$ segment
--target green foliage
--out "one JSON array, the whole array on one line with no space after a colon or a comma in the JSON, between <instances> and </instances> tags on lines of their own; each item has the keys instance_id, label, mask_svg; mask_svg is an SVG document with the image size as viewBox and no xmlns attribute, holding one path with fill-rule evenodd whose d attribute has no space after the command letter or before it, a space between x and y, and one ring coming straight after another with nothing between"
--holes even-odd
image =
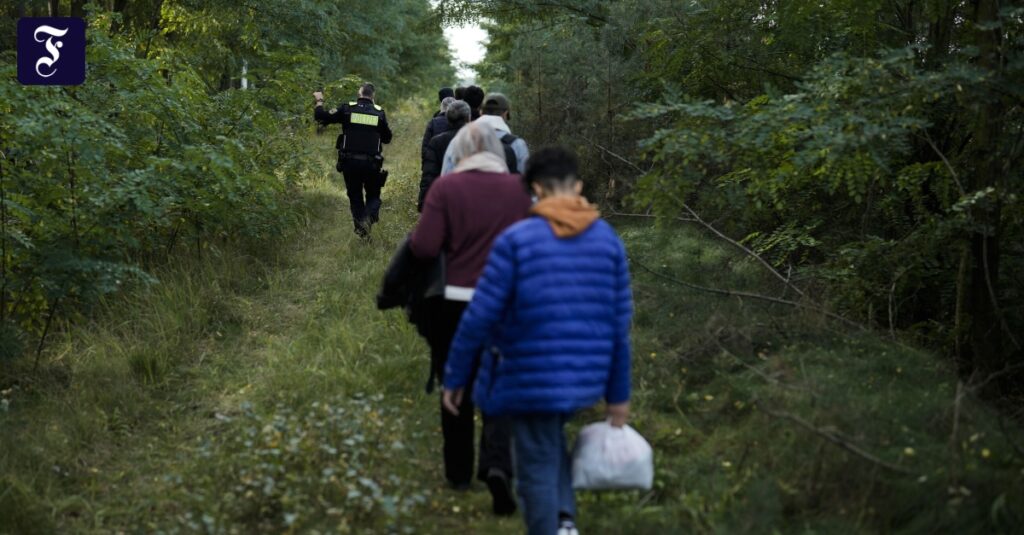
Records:
<instances>
[{"instance_id":1,"label":"green foliage","mask_svg":"<svg viewBox=\"0 0 1024 535\"><path fill-rule=\"evenodd\" d=\"M426 1L391 2L373 11L342 1L270 2L240 5L235 2L170 0L90 5L87 82L79 87L24 87L16 82L13 42L0 39L0 209L3 282L0 297L4 355L24 347L23 340L43 337L53 319L85 311L98 299L132 284L154 282L147 270L176 254L202 255L212 245L234 243L258 244L278 234L293 220L290 206L295 176L302 167L297 135L308 125L310 92L325 84L334 98L349 99L359 81L374 78L386 100L453 76L439 21ZM29 14L42 7L34 4L0 8L0 20L13 21L23 8ZM251 85L248 91L238 91L244 65ZM139 361L140 374L157 370Z\"/></svg>"},{"instance_id":2,"label":"green foliage","mask_svg":"<svg viewBox=\"0 0 1024 535\"><path fill-rule=\"evenodd\" d=\"M410 435L401 414L395 409L396 401L379 394L370 397L328 398L296 411L280 404L271 415L258 415L250 404L243 403L237 415L217 414L223 426L213 430L213 438L204 439L185 461L185 471L168 476L173 490L187 496L177 520L187 532L209 531L219 532L239 527L248 532L278 532L283 529L304 531L312 529L341 532L366 530L395 531L395 526L407 522L412 509L427 502L425 494L417 489L417 483L404 481L396 473L405 473L401 464L414 464L403 441L420 439L416 432Z\"/></svg>"},{"instance_id":3,"label":"green foliage","mask_svg":"<svg viewBox=\"0 0 1024 535\"><path fill-rule=\"evenodd\" d=\"M422 394L429 348L400 314L374 311L373 300L385 263L416 218L419 134L433 107L395 109L396 141L387 154L392 177L384 193L384 214L369 244L352 234L343 191L334 171L331 135L303 139L311 151L299 176L298 224L258 257L230 246L156 270L162 283L105 299L94 321L59 331L50 349L62 362L13 386L0 385L0 532L113 532L120 531L249 533L295 531L374 533L522 533L522 518L494 518L483 486L461 493L446 489L441 460L437 397ZM655 488L650 492L578 493L580 532L618 534L811 532L1011 532L1020 522L1024 464L1016 450L1024 441L1021 429L966 392L955 411L957 377L943 359L869 334L843 336L816 316L688 291L647 273L640 265L686 280L763 292L772 289L760 267L688 229L616 223L632 258L635 300L633 425L651 441L656 454ZM891 473L791 422L767 415L762 408L793 414L912 474ZM148 350L161 373L155 381L136 371L132 363ZM573 428L600 417L589 411L575 419ZM350 485L362 495L349 499Z\"/></svg>"},{"instance_id":4,"label":"green foliage","mask_svg":"<svg viewBox=\"0 0 1024 535\"><path fill-rule=\"evenodd\" d=\"M985 1L973 7L957 2L765 2L565 1L498 0L483 2L456 2L445 9L451 18L490 16L488 54L479 67L485 82L510 93L513 103L513 127L533 144L562 143L580 152L589 195L616 209L625 204L667 219L686 214L684 202L771 261L841 313L887 329L910 329L920 341L961 357L962 370L993 372L1021 360L1022 342L1014 333L1024 328L1020 284L1024 275L1024 252L1012 237L1024 232L1022 199L1024 36L1020 8Z\"/></svg>"},{"instance_id":5,"label":"green foliage","mask_svg":"<svg viewBox=\"0 0 1024 535\"><path fill-rule=\"evenodd\" d=\"M1019 523L1024 496L1018 488L1024 464L1017 449L1023 436L1018 425L979 402L970 392L959 392L954 367L938 356L880 339L877 335L836 333L812 316L691 291L650 275L640 264L678 279L753 291L766 288L763 273L719 244L710 243L685 229L631 225L618 227L634 261L634 292L638 302L634 338L635 425L651 440L656 452L655 488L650 496L620 495L613 500L583 496L583 511L592 506L606 512L587 529L604 533L653 533L668 529L707 533L814 532L847 533L890 531L912 533L957 532L1012 532ZM830 441L819 433L835 437L897 470L883 466ZM792 418L813 426L814 432Z\"/></svg>"}]
</instances>

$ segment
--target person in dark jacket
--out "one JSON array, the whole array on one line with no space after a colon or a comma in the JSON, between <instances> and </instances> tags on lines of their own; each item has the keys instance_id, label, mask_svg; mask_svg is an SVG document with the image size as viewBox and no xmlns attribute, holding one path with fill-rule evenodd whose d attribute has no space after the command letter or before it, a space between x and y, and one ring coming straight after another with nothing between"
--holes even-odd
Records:
<instances>
[{"instance_id":1,"label":"person in dark jacket","mask_svg":"<svg viewBox=\"0 0 1024 535\"><path fill-rule=\"evenodd\" d=\"M441 111L435 115L428 121L423 138L421 150L425 149L431 138L448 130L449 124L445 116L445 114L452 102L456 102L453 97L446 97L441 103L440 107Z\"/></svg>"},{"instance_id":2,"label":"person in dark jacket","mask_svg":"<svg viewBox=\"0 0 1024 535\"><path fill-rule=\"evenodd\" d=\"M342 131L335 142L339 157L337 168L343 174L356 234L364 238L368 238L370 226L378 221L381 204L381 193L387 174L382 169L383 164L382 145L390 143L393 136L383 108L374 102L375 88L372 83L365 83L360 87L357 100L329 110L323 109L324 97L322 92L314 92L315 105L314 119L321 124L341 123Z\"/></svg>"},{"instance_id":3,"label":"person in dark jacket","mask_svg":"<svg viewBox=\"0 0 1024 535\"><path fill-rule=\"evenodd\" d=\"M445 118L448 124L448 130L432 138L422 150L422 176L420 184L420 189L417 207L422 213L423 203L431 185L441 173L441 162L452 140L460 129L469 122L471 115L470 106L463 101L455 101L449 105Z\"/></svg>"},{"instance_id":4,"label":"person in dark jacket","mask_svg":"<svg viewBox=\"0 0 1024 535\"><path fill-rule=\"evenodd\" d=\"M582 196L575 156L561 148L547 148L532 155L523 179L540 200L531 208L532 217L508 227L496 240L472 301L462 316L443 374L443 404L450 413L461 416L471 384L474 400L486 418L506 416L511 420L518 489L530 535L576 534L571 465L563 428L573 413L605 399L612 426L623 427L629 414L630 380L630 330L632 307L629 272L624 246L612 228Z\"/></svg>"},{"instance_id":5,"label":"person in dark jacket","mask_svg":"<svg viewBox=\"0 0 1024 535\"><path fill-rule=\"evenodd\" d=\"M438 376L442 378L450 345L463 311L473 296L475 286L495 237L510 225L527 216L531 201L517 175L509 175L501 143L489 128L470 123L458 132L450 144L457 162L454 172L437 179L427 193L421 217L408 243L413 254L420 259L434 258L443 252L446 257L444 298L438 300L431 330L427 337ZM476 474L491 490L495 514L512 514L517 509L510 482L513 475L509 430L501 419L485 417L481 434L479 466ZM457 415L441 409L445 474L451 485L458 489L468 488L473 477L474 445L474 406L466 395Z\"/></svg>"}]
</instances>

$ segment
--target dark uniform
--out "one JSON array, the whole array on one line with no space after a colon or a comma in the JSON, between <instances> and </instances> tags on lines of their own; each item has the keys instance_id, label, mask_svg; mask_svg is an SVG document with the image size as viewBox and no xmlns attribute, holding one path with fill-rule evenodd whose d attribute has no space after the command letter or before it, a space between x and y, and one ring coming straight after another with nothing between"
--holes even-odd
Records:
<instances>
[{"instance_id":1,"label":"dark uniform","mask_svg":"<svg viewBox=\"0 0 1024 535\"><path fill-rule=\"evenodd\" d=\"M320 104L315 108L314 119L322 124L341 123L342 131L336 142L339 155L337 169L343 174L356 231L359 235L365 235L368 225L378 220L381 203L380 195L387 174L382 172L383 158L381 153L382 145L392 141L392 132L388 125L384 110L368 98L361 98L326 112Z\"/></svg>"}]
</instances>

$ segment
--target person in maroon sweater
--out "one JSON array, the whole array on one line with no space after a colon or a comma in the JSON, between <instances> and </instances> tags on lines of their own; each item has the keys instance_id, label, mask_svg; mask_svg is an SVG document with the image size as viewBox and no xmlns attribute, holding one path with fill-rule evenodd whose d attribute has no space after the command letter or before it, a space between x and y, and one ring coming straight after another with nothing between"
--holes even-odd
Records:
<instances>
[{"instance_id":1,"label":"person in maroon sweater","mask_svg":"<svg viewBox=\"0 0 1024 535\"><path fill-rule=\"evenodd\" d=\"M437 179L427 193L420 220L412 234L409 243L412 254L421 259L432 259L444 252L446 260L446 283L444 299L437 299L426 337L431 349L431 358L436 376L442 378L450 346L462 314L470 300L496 237L510 225L528 216L531 200L518 175L508 173L503 146L490 129L471 122L458 132L451 144L456 163L455 171ZM477 478L486 483L492 495L494 513L511 516L517 508L511 486L512 466L509 428L505 420L484 416ZM440 408L444 443L443 452L446 477L454 489L468 489L472 480L474 455L474 407L470 395L465 395L457 416Z\"/></svg>"}]
</instances>

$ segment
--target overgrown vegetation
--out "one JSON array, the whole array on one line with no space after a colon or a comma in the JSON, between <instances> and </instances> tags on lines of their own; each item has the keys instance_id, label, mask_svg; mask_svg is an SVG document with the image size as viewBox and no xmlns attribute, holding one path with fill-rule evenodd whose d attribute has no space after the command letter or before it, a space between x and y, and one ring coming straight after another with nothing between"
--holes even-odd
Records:
<instances>
[{"instance_id":1,"label":"overgrown vegetation","mask_svg":"<svg viewBox=\"0 0 1024 535\"><path fill-rule=\"evenodd\" d=\"M513 128L535 146L556 140L579 146L584 155L589 196L602 200L630 253L636 300L633 421L657 452L653 491L580 494L580 526L583 533L1014 533L1024 521L1024 433L1009 403L996 410L978 394L1012 374L990 374L1016 359L1009 329L1000 360L980 365L968 304L978 265L972 243L1001 243L995 327L1019 323L1018 169L1008 166L989 191L977 183L978 167L1013 156L1019 136L1016 12L1004 9L1001 26L978 25L965 4L768 4L517 0L444 4L453 17L488 10L495 23L485 73L514 96ZM427 347L399 313L378 313L372 303L386 261L415 221L420 139L438 81L449 79L438 27L424 2L391 2L368 9L337 1L263 2L99 1L90 17L90 82L73 90L13 86L11 43L1 40L0 121L4 356L42 347L38 370L31 359L0 360L0 533L105 532L221 533L296 532L521 533L520 519L494 519L485 489L456 494L443 484L436 398L422 394ZM318 78L336 98L348 98L357 75L381 84L397 140L386 152L391 175L372 243L354 238L334 163L333 135L309 135L307 85ZM970 48L980 29L999 27L1005 65L994 69ZM4 4L0 25L53 4L63 12L86 9L76 1ZM1003 128L990 153L979 153L977 127ZM414 88L431 97L429 107L389 100ZM921 348L920 340L965 358L957 361ZM1003 122L972 122L1002 105ZM239 91L242 65L255 88ZM734 244L715 236L710 229L746 239ZM979 221L999 216L1000 234ZM38 344L51 317L51 343ZM597 412L578 416L576 425L600 418Z\"/></svg>"},{"instance_id":2,"label":"overgrown vegetation","mask_svg":"<svg viewBox=\"0 0 1024 535\"><path fill-rule=\"evenodd\" d=\"M153 283L152 268L179 254L200 257L214 244L258 244L281 233L293 218L294 177L304 164L296 150L308 122L311 91L323 85L335 99L350 98L358 81L379 78L383 97L396 99L453 72L439 22L426 1L393 2L372 12L345 1L270 2L250 3L181 0L88 3L75 1L20 1L0 7L0 269L3 281L0 290L0 361L42 348L53 320L79 315L100 298L133 283ZM14 26L19 15L84 15L88 6L87 83L77 87L21 87L15 74ZM244 76L248 90L239 91Z\"/></svg>"},{"instance_id":3,"label":"overgrown vegetation","mask_svg":"<svg viewBox=\"0 0 1024 535\"><path fill-rule=\"evenodd\" d=\"M561 142L577 147L590 163L588 177L599 196L666 219L692 218L687 206L767 259L813 299L852 319L878 328L909 333L916 341L952 356L963 376L985 377L1009 367L1016 371L988 384L990 396L1018 398L1023 356L1019 332L1024 328L1020 288L1024 286L1022 175L1023 164L1024 12L1017 3L989 1L754 2L743 0L705 2L573 0L567 1L495 0L445 3L449 18L489 16L491 41L481 69L490 87L504 89L512 95L514 128L534 144Z\"/></svg>"},{"instance_id":4,"label":"overgrown vegetation","mask_svg":"<svg viewBox=\"0 0 1024 535\"><path fill-rule=\"evenodd\" d=\"M201 260L157 271L162 282L121 298L109 298L93 323L58 332L46 355L56 363L0 389L0 532L142 531L232 533L297 531L521 534L521 519L494 519L484 487L460 494L446 489L441 468L436 397L421 393L428 360L426 346L400 314L374 311L373 300L386 260L416 218L419 136L428 108L394 110L397 145L387 153L393 176L385 190L383 217L368 245L351 234L344 193L333 170L332 135L309 142L309 170L299 175L298 226L258 258L232 248L213 247ZM664 228L617 220L633 264L637 312L634 336L634 423L656 450L656 478L653 492L581 493L581 529L589 533L742 532L1014 532L1024 501L1024 432L968 392L945 359L870 334L853 332L790 307L746 303L684 288L664 277L758 292L773 287L762 266L684 226ZM576 425L600 418L597 412L578 416Z\"/></svg>"}]
</instances>

